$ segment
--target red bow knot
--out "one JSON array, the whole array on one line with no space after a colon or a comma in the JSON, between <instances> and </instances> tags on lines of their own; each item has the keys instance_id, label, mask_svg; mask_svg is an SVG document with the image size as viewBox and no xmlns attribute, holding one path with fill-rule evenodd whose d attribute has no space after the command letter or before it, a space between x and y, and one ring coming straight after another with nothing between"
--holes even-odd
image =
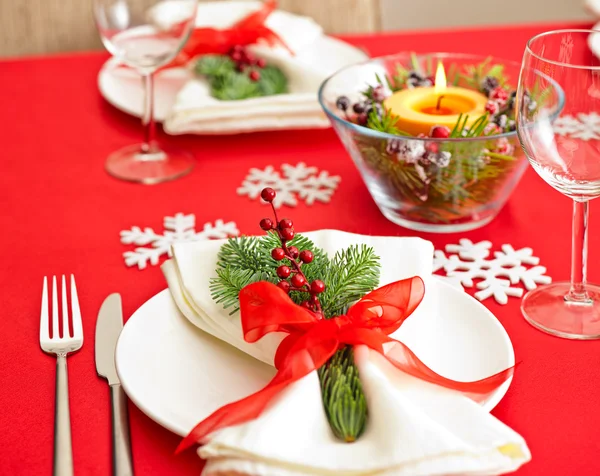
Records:
<instances>
[{"instance_id":1,"label":"red bow knot","mask_svg":"<svg viewBox=\"0 0 600 476\"><path fill-rule=\"evenodd\" d=\"M386 285L366 295L350 308L345 315L327 319L303 307L296 305L284 291L275 285L267 282L257 282L244 287L239 294L241 321L246 342L256 342L268 333L279 332L288 334L279 345L275 357L276 374L269 384L261 390L243 399L220 408L196 426L178 447L178 452L186 449L219 429L249 421L258 417L273 397L286 387L324 365L338 349L348 346L364 345L381 354L398 369L425 381L458 391L477 401L483 400L513 374L513 367L481 380L473 382L459 382L441 376L428 367L405 345L389 336L398 329L417 307L424 297L424 282L419 276Z\"/></svg>"},{"instance_id":2,"label":"red bow knot","mask_svg":"<svg viewBox=\"0 0 600 476\"><path fill-rule=\"evenodd\" d=\"M293 55L292 51L279 36L265 25L267 18L275 9L277 5L277 0L265 0L261 8L251 13L237 22L229 28L225 29L205 28L197 28L193 30L186 44L178 55L167 67L174 67L184 65L197 56L205 54L226 54L236 45L245 46L263 41L270 46L282 46Z\"/></svg>"}]
</instances>

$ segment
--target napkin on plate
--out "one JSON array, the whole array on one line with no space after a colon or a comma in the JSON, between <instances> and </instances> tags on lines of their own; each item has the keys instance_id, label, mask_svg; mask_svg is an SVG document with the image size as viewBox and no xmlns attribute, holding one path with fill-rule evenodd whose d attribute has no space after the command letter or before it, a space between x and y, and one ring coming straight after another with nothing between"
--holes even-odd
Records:
<instances>
[{"instance_id":1,"label":"napkin on plate","mask_svg":"<svg viewBox=\"0 0 600 476\"><path fill-rule=\"evenodd\" d=\"M329 122L318 104L317 91L324 79L347 62L339 58L334 62L322 62L316 67L315 55L321 50L327 50L328 45L320 46L324 38L321 27L309 18L277 10L266 19L265 25L276 33L295 54L293 56L282 46L252 45L248 48L258 57L280 68L287 75L289 92L285 94L234 101L220 101L210 96L210 88L206 80L197 77L190 80L179 92L172 110L164 122L164 129L171 134L195 133L200 134L227 134L252 131L297 128L320 128L329 126ZM260 7L261 2L208 2L199 4L196 23L196 27L226 28ZM155 10L156 24L163 28L178 20L177 8L165 6ZM347 60L354 63L364 57L358 54ZM174 0L165 4L178 4Z\"/></svg>"},{"instance_id":2,"label":"napkin on plate","mask_svg":"<svg viewBox=\"0 0 600 476\"><path fill-rule=\"evenodd\" d=\"M269 476L334 475L363 476L475 475L500 474L512 471L530 459L529 451L523 439L476 403L456 392L418 380L399 371L380 355L362 346L357 348L355 355L370 412L367 430L357 442L350 444L339 442L331 432L323 409L317 372L313 372L281 392L258 419L218 431L208 437L198 454L208 461L203 472L208 476L241 475ZM243 340L238 314L231 316L211 299L208 288L209 280L214 274L217 253L224 240L173 245L173 258L162 265L173 298L184 315L196 326L265 362L272 364L273 355L283 335L271 334L252 345ZM331 255L351 244L364 243L374 248L382 262L381 285L419 274L427 283L431 278L433 246L430 242L418 238L374 237L330 230L306 233L313 242ZM426 295L428 299L426 312L435 312L440 309L440 303Z\"/></svg>"},{"instance_id":3,"label":"napkin on plate","mask_svg":"<svg viewBox=\"0 0 600 476\"><path fill-rule=\"evenodd\" d=\"M361 345L354 351L369 410L369 419L366 431L356 442L349 444L338 441L329 429L321 400L319 380L316 371L296 382L279 394L258 419L216 432L198 452L207 462L203 475L212 476L236 474L268 476L335 475L427 476L442 475L483 475L502 474L513 471L531 458L525 440L474 402L458 393L425 382L398 371L383 356Z\"/></svg>"},{"instance_id":4,"label":"napkin on plate","mask_svg":"<svg viewBox=\"0 0 600 476\"><path fill-rule=\"evenodd\" d=\"M258 359L272 365L276 349L285 334L269 334L255 344L244 342L238 313L230 317L229 311L213 301L209 289L209 281L215 274L218 250L226 240L213 240L188 243L173 244L173 258L165 262L162 267L172 295L178 307L185 317L202 330L232 345ZM419 238L380 237L361 235L334 230L321 230L302 234L313 240L315 246L323 249L331 256L353 244L364 244L373 247L381 262L386 264L381 269L380 286L388 284L397 280L418 275L427 280L431 276L433 248L431 243Z\"/></svg>"}]
</instances>

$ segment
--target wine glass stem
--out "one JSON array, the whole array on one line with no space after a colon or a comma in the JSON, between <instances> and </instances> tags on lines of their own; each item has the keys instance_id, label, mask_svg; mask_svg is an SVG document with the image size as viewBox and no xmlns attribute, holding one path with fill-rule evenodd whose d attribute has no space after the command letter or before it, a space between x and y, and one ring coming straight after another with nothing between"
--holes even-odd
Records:
<instances>
[{"instance_id":1,"label":"wine glass stem","mask_svg":"<svg viewBox=\"0 0 600 476\"><path fill-rule=\"evenodd\" d=\"M142 153L154 153L156 148L155 139L154 105L154 73L143 73L142 77L144 88L144 114L142 119L142 123L144 126L144 141L142 145Z\"/></svg>"},{"instance_id":2,"label":"wine glass stem","mask_svg":"<svg viewBox=\"0 0 600 476\"><path fill-rule=\"evenodd\" d=\"M588 227L589 211L588 201L580 201L574 200L573 215L572 242L571 284L570 292L565 297L565 301L577 304L585 304L592 303L586 290L587 268Z\"/></svg>"}]
</instances>

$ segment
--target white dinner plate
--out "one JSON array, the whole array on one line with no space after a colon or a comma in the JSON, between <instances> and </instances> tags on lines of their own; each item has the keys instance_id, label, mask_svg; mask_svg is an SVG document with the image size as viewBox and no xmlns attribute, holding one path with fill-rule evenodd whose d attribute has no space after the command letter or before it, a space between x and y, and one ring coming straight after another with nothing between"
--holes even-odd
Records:
<instances>
[{"instance_id":1,"label":"white dinner plate","mask_svg":"<svg viewBox=\"0 0 600 476\"><path fill-rule=\"evenodd\" d=\"M177 434L184 436L200 421L220 407L257 391L267 384L274 374L276 369L250 357L233 347L205 333L192 324L180 313L167 288L143 304L128 320L120 336L116 351L116 366L123 388L135 405L156 422ZM411 347L424 362L440 374L458 380L476 380L493 374L515 364L512 342L501 324L487 308L466 293L438 279L433 279L428 286L425 299L433 300L440 312L432 312L424 300L411 317L403 324L398 338ZM509 379L483 405L490 411L502 398L510 385Z\"/></svg>"},{"instance_id":2,"label":"white dinner plate","mask_svg":"<svg viewBox=\"0 0 600 476\"><path fill-rule=\"evenodd\" d=\"M121 67L116 58L110 58L100 70L98 78L98 85L101 95L111 104L118 109L137 117L143 117L143 86L139 75L134 71L128 68ZM309 67L324 71L324 75L328 75L347 65L364 61L368 57L363 51L349 44L334 38L326 36L322 36L298 53L296 58L304 63ZM155 75L155 120L160 122L164 121L174 105L177 93L192 76L188 69L181 67L163 70ZM315 103L317 100L317 91L315 91Z\"/></svg>"}]
</instances>

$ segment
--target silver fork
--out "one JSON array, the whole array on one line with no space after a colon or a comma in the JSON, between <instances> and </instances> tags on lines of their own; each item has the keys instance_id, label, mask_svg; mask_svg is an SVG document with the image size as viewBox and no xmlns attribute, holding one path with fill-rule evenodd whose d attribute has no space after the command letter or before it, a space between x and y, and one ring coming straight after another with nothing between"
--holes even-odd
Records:
<instances>
[{"instance_id":1,"label":"silver fork","mask_svg":"<svg viewBox=\"0 0 600 476\"><path fill-rule=\"evenodd\" d=\"M70 279L71 297L71 307L73 336L71 337L69 331L69 314L65 276L62 275L62 338L59 332L58 294L56 276L52 277L52 338L49 332L49 310L47 277L44 277L41 309L40 328L40 345L43 351L56 355L57 359L56 376L55 413L54 458L53 474L59 476L73 476L73 465L68 387L67 355L80 349L83 343L83 335L80 310L75 282L72 274Z\"/></svg>"}]
</instances>

